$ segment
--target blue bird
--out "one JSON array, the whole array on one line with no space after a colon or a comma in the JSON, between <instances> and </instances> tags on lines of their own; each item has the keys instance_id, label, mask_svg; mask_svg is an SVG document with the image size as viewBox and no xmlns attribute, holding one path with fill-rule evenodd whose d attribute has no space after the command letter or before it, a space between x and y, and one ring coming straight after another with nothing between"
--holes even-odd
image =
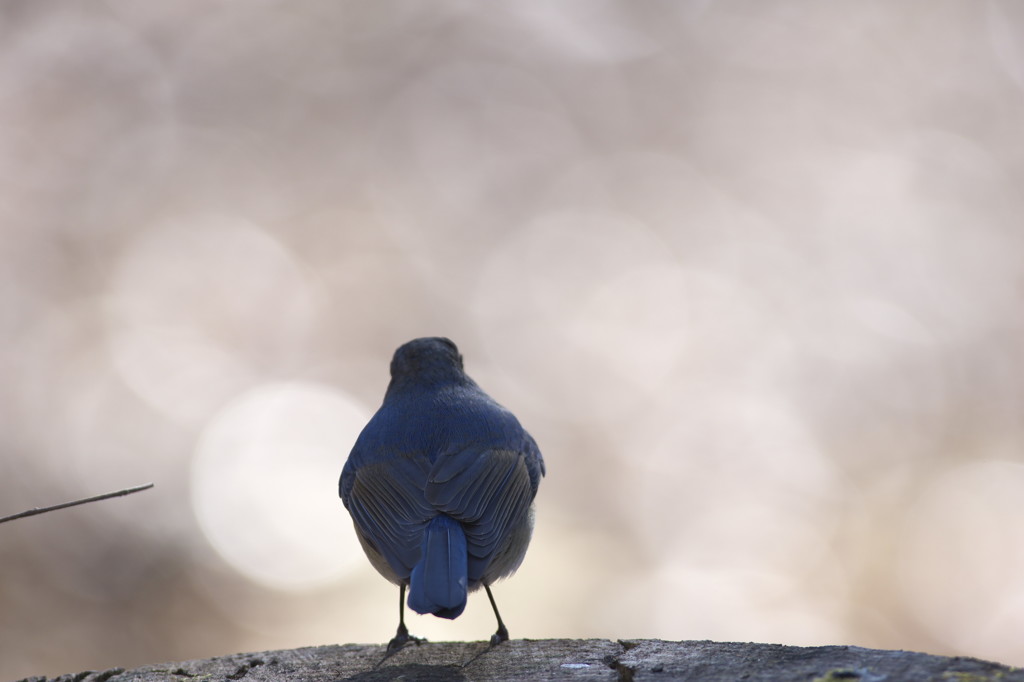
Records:
<instances>
[{"instance_id":1,"label":"blue bird","mask_svg":"<svg viewBox=\"0 0 1024 682\"><path fill-rule=\"evenodd\" d=\"M489 586L496 580L514 573L524 558L533 530L533 501L546 468L537 445L513 414L493 400L464 372L462 358L455 344L447 338L417 338L397 348L390 366L391 379L382 404L360 434L343 469L338 491L352 518L361 545L375 570L399 587L399 628L388 646L389 653L418 638L410 636L404 622L405 591L409 590L408 607L417 612L452 619L463 613L469 592L484 586L499 626L490 643L496 644L509 639Z\"/></svg>"}]
</instances>

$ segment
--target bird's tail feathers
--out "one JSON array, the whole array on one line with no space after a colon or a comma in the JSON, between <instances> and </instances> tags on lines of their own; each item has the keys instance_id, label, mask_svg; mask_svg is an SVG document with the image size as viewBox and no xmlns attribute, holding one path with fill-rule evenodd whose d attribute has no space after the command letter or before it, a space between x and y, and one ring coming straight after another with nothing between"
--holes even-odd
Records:
<instances>
[{"instance_id":1,"label":"bird's tail feathers","mask_svg":"<svg viewBox=\"0 0 1024 682\"><path fill-rule=\"evenodd\" d=\"M408 605L411 609L421 614L429 613L443 618L454 619L462 613L466 605L468 585L468 561L466 536L459 522L442 514L433 518L426 527L421 558L411 572Z\"/></svg>"}]
</instances>

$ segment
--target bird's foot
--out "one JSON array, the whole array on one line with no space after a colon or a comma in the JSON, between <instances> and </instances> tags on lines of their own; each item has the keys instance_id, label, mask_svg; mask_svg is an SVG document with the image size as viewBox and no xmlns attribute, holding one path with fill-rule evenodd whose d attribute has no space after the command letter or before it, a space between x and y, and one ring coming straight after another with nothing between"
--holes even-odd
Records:
<instances>
[{"instance_id":1,"label":"bird's foot","mask_svg":"<svg viewBox=\"0 0 1024 682\"><path fill-rule=\"evenodd\" d=\"M415 643L417 646L428 641L424 638L416 637L409 634L408 630L403 625L399 629L395 636L388 644L386 652L386 656L392 655L400 650L410 642Z\"/></svg>"},{"instance_id":2,"label":"bird's foot","mask_svg":"<svg viewBox=\"0 0 1024 682\"><path fill-rule=\"evenodd\" d=\"M501 625L498 630L490 639L490 645L494 646L508 640L509 636L507 629L504 625Z\"/></svg>"}]
</instances>

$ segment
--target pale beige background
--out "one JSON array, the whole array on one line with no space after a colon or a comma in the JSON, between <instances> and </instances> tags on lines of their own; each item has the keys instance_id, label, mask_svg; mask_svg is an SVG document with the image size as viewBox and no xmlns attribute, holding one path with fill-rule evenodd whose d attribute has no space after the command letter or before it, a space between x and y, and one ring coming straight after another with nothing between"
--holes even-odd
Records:
<instances>
[{"instance_id":1,"label":"pale beige background","mask_svg":"<svg viewBox=\"0 0 1024 682\"><path fill-rule=\"evenodd\" d=\"M534 543L520 574L495 590L513 637L705 638L810 644L843 643L975 655L1024 666L1024 5L1011 0L796 2L438 2L26 0L0 4L0 514L151 481L158 487L140 495L0 526L0 679L281 647L388 640L396 627L396 592L363 560L335 486L350 444L383 395L392 349L414 336L444 333L461 345L470 373L534 433L548 460ZM494 629L486 599L476 595L458 622L414 617L411 630L434 639L485 639Z\"/></svg>"}]
</instances>

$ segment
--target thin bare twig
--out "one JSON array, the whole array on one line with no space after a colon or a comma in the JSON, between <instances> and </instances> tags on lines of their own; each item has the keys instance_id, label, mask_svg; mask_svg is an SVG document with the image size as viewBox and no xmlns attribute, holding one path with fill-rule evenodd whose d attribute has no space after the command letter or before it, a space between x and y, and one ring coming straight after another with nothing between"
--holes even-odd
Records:
<instances>
[{"instance_id":1,"label":"thin bare twig","mask_svg":"<svg viewBox=\"0 0 1024 682\"><path fill-rule=\"evenodd\" d=\"M0 523L6 522L52 511L111 498L116 497L123 496L149 489L155 486L152 482L143 485L103 494L87 498L64 503L47 507L35 508L12 515L4 517L0 517Z\"/></svg>"}]
</instances>

